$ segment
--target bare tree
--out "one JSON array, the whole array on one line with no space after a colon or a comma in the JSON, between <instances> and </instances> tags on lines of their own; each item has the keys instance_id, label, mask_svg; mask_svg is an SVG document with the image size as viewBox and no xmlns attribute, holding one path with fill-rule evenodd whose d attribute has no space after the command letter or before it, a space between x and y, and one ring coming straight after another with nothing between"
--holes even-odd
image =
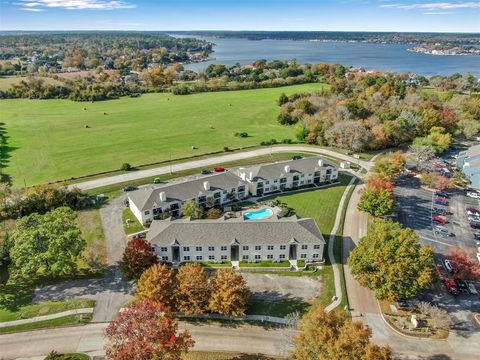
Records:
<instances>
[{"instance_id":1,"label":"bare tree","mask_svg":"<svg viewBox=\"0 0 480 360\"><path fill-rule=\"evenodd\" d=\"M417 169L421 169L422 168L424 163L435 156L435 152L433 148L429 145L414 144L409 147L409 158L410 158L415 162Z\"/></svg>"}]
</instances>

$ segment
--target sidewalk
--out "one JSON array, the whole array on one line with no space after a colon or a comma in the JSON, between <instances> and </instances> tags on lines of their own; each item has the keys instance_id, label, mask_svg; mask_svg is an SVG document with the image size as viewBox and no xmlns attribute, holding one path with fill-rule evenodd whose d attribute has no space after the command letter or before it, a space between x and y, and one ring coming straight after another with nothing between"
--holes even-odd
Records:
<instances>
[{"instance_id":1,"label":"sidewalk","mask_svg":"<svg viewBox=\"0 0 480 360\"><path fill-rule=\"evenodd\" d=\"M40 316L32 317L34 318L23 319L5 322L0 322L0 328L2 328L39 322L44 321L60 318L73 315L86 314L92 314L94 309L92 308L83 308L79 309L75 309L62 312L58 313Z\"/></svg>"}]
</instances>

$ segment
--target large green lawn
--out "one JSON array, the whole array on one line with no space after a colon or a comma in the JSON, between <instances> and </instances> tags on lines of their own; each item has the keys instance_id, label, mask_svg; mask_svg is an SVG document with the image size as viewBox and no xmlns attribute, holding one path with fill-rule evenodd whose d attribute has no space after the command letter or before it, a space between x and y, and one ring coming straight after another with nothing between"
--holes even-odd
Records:
<instances>
[{"instance_id":1,"label":"large green lawn","mask_svg":"<svg viewBox=\"0 0 480 360\"><path fill-rule=\"evenodd\" d=\"M9 174L15 186L30 185L117 169L125 162L135 165L202 154L214 151L222 151L223 147L236 148L260 144L263 140L294 138L294 128L277 124L278 107L276 101L281 93L310 92L321 90L322 84L304 84L291 87L197 94L185 96L175 96L171 94L145 94L138 98L127 97L116 100L91 103L65 100L30 100L20 99L0 101L0 132L4 132L7 138L7 146L1 153L5 167L2 173ZM233 136L237 132L246 132L250 135L245 138Z\"/></svg>"}]
</instances>

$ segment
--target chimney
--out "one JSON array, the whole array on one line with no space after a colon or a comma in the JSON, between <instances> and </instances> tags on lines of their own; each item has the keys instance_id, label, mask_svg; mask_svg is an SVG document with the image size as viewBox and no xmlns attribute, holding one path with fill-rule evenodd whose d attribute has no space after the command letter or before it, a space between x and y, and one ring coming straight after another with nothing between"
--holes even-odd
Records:
<instances>
[{"instance_id":1,"label":"chimney","mask_svg":"<svg viewBox=\"0 0 480 360\"><path fill-rule=\"evenodd\" d=\"M319 159L318 162L319 167L322 167L324 164L323 159Z\"/></svg>"},{"instance_id":2,"label":"chimney","mask_svg":"<svg viewBox=\"0 0 480 360\"><path fill-rule=\"evenodd\" d=\"M249 175L249 180L252 180L253 178L253 172L250 172Z\"/></svg>"},{"instance_id":3,"label":"chimney","mask_svg":"<svg viewBox=\"0 0 480 360\"><path fill-rule=\"evenodd\" d=\"M203 184L204 190L208 191L209 189L210 191L210 186L209 181L205 181Z\"/></svg>"},{"instance_id":4,"label":"chimney","mask_svg":"<svg viewBox=\"0 0 480 360\"><path fill-rule=\"evenodd\" d=\"M166 193L164 192L160 192L159 197L160 197L160 201L163 202L167 201L166 200Z\"/></svg>"},{"instance_id":5,"label":"chimney","mask_svg":"<svg viewBox=\"0 0 480 360\"><path fill-rule=\"evenodd\" d=\"M240 174L240 178L244 181L246 181L246 173L245 172L241 172Z\"/></svg>"},{"instance_id":6,"label":"chimney","mask_svg":"<svg viewBox=\"0 0 480 360\"><path fill-rule=\"evenodd\" d=\"M287 164L284 168L284 169L286 173L290 173L290 166L288 165Z\"/></svg>"}]
</instances>

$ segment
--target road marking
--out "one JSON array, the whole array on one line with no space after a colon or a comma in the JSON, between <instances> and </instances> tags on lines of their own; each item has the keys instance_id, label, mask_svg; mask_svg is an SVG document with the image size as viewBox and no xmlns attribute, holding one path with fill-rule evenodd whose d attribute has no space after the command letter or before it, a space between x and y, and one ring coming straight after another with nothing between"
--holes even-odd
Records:
<instances>
[{"instance_id":1,"label":"road marking","mask_svg":"<svg viewBox=\"0 0 480 360\"><path fill-rule=\"evenodd\" d=\"M420 239L424 240L438 243L449 247L452 246L454 245L450 244L434 239L433 239L423 236L420 235Z\"/></svg>"}]
</instances>

